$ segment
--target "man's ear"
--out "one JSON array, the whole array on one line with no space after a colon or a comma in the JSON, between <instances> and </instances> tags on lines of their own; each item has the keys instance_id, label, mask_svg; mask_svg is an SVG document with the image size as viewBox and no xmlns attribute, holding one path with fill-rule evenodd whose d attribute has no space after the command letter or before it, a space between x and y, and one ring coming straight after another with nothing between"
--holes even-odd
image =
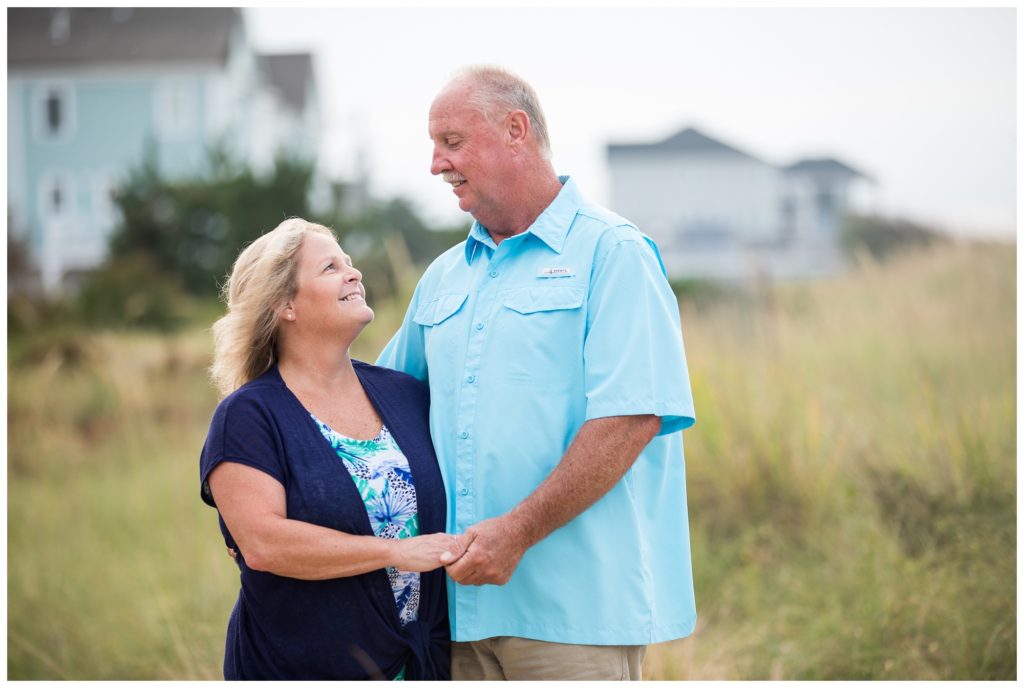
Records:
<instances>
[{"instance_id":1,"label":"man's ear","mask_svg":"<svg viewBox=\"0 0 1024 688\"><path fill-rule=\"evenodd\" d=\"M529 117L523 110L514 110L508 115L506 131L510 145L515 149L520 148L526 141L529 135L530 127Z\"/></svg>"}]
</instances>

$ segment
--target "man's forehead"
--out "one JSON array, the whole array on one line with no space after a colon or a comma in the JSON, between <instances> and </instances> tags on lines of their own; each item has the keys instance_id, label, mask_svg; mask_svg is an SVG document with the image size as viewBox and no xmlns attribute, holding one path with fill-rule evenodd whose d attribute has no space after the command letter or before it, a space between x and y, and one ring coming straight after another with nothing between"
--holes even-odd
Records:
<instances>
[{"instance_id":1,"label":"man's forehead","mask_svg":"<svg viewBox=\"0 0 1024 688\"><path fill-rule=\"evenodd\" d=\"M442 136L463 130L470 122L469 113L467 108L454 105L450 107L433 107L429 113L428 130L431 136Z\"/></svg>"},{"instance_id":2,"label":"man's forehead","mask_svg":"<svg viewBox=\"0 0 1024 688\"><path fill-rule=\"evenodd\" d=\"M428 131L431 137L437 137L455 133L463 133L469 129L486 121L483 113L477 108L468 103L464 95L443 93L434 102L429 112Z\"/></svg>"}]
</instances>

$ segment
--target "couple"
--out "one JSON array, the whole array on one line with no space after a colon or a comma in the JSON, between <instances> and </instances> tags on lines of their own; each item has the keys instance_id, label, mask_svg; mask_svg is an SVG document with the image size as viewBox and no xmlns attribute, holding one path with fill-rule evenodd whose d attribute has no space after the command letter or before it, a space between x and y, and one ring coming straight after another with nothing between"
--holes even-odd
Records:
<instances>
[{"instance_id":1,"label":"couple","mask_svg":"<svg viewBox=\"0 0 1024 688\"><path fill-rule=\"evenodd\" d=\"M451 185L460 207L475 218L467 240L435 259L418 284L403 323L374 366L351 360L347 349L372 318L357 270L328 229L295 218L286 221L241 252L227 284L228 313L214 325L216 348L212 374L223 394L201 456L202 497L219 511L221 529L241 571L241 590L228 625L224 670L227 679L638 679L646 645L685 636L695 627L681 431L695 421L677 308L655 245L626 220L584 199L574 182L553 172L545 120L532 87L501 69L482 67L462 71L437 95L428 117L434 152L430 171Z\"/></svg>"}]
</instances>

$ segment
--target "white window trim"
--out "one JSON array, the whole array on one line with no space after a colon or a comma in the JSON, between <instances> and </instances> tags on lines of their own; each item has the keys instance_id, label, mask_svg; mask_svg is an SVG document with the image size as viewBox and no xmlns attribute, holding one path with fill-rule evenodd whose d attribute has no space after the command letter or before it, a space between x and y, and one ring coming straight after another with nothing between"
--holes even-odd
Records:
<instances>
[{"instance_id":1,"label":"white window trim","mask_svg":"<svg viewBox=\"0 0 1024 688\"><path fill-rule=\"evenodd\" d=\"M190 80L179 78L167 78L157 81L153 93L153 125L159 139L163 141L173 142L185 140L194 135L197 130L198 101L194 83ZM181 99L180 105L181 111L176 115L168 110L175 106L176 99Z\"/></svg>"},{"instance_id":2,"label":"white window trim","mask_svg":"<svg viewBox=\"0 0 1024 688\"><path fill-rule=\"evenodd\" d=\"M74 83L70 80L49 79L36 84L33 90L32 107L33 132L36 141L46 143L65 143L73 139L77 130L77 112ZM55 134L48 133L45 122L47 116L46 109L46 99L50 92L55 90L60 91L66 109L63 128Z\"/></svg>"}]
</instances>

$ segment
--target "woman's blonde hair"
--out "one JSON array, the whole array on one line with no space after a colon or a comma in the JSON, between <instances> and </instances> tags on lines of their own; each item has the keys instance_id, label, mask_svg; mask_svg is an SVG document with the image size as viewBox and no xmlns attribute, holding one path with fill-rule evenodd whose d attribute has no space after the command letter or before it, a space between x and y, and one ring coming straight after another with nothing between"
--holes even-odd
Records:
<instances>
[{"instance_id":1,"label":"woman's blonde hair","mask_svg":"<svg viewBox=\"0 0 1024 688\"><path fill-rule=\"evenodd\" d=\"M221 394L225 396L265 372L277 359L277 332L279 312L295 294L298 257L305 235L310 231L335 236L329 228L298 218L290 218L252 242L237 258L222 291L222 297L227 306L227 313L213 324L214 352L210 375Z\"/></svg>"}]
</instances>

